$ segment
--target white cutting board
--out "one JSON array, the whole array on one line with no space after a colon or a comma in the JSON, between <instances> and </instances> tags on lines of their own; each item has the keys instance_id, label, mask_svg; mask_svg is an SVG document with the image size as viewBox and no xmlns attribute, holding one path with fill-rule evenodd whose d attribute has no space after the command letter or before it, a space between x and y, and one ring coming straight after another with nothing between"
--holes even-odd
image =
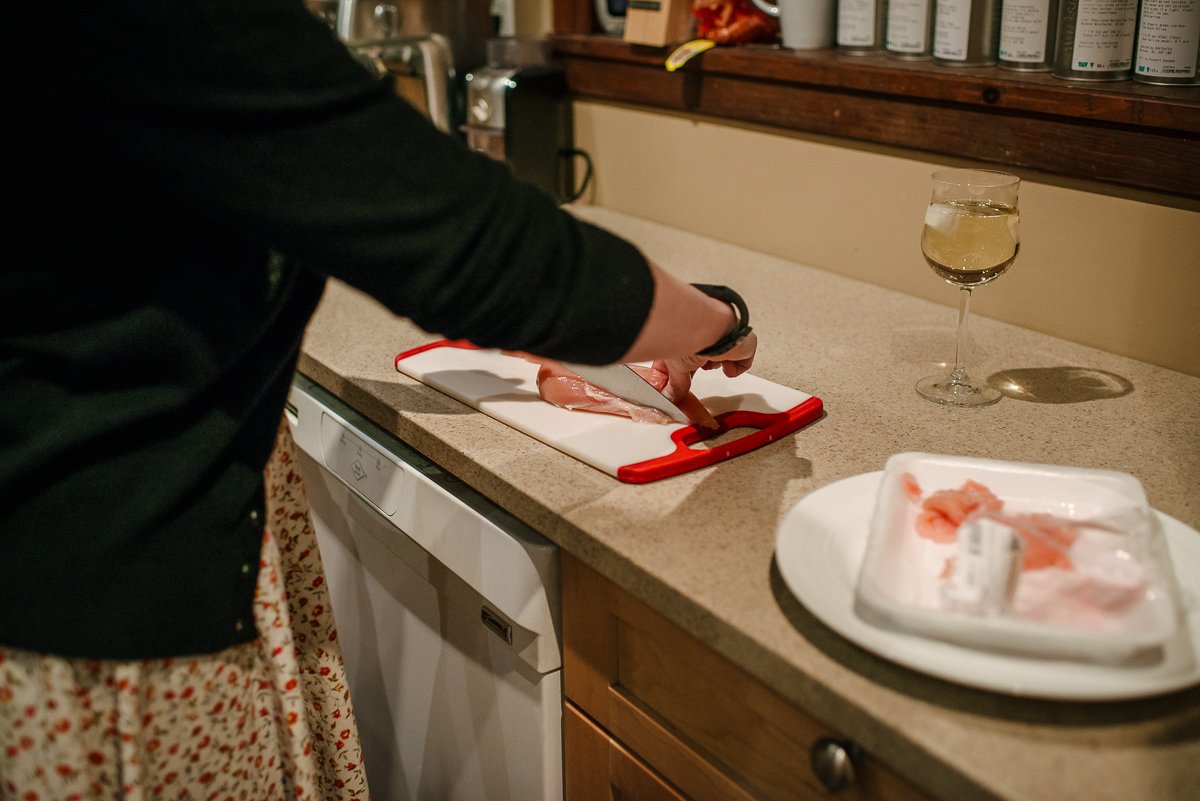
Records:
<instances>
[{"instance_id":1,"label":"white cutting board","mask_svg":"<svg viewBox=\"0 0 1200 801\"><path fill-rule=\"evenodd\" d=\"M644 483L720 462L785 436L822 415L822 403L815 396L747 374L731 379L718 370L696 372L692 390L722 425L719 431L709 432L690 425L641 423L619 416L563 409L540 399L536 384L538 366L524 359L454 341L440 341L397 355L395 365L400 371L496 419L621 480L633 483ZM689 446L699 441L716 437L734 428L745 433L711 448Z\"/></svg>"}]
</instances>

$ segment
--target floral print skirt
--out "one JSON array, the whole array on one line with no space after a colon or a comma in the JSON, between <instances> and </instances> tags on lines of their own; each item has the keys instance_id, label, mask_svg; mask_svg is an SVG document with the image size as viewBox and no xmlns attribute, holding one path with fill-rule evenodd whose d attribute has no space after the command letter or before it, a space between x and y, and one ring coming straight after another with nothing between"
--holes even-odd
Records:
<instances>
[{"instance_id":1,"label":"floral print skirt","mask_svg":"<svg viewBox=\"0 0 1200 801\"><path fill-rule=\"evenodd\" d=\"M73 801L85 799L170 799L174 801L273 801L277 799L368 799L357 731L319 555L289 429L283 423L265 473L268 519L264 534L255 603L259 639L214 654L142 661L68 659L0 647L0 801Z\"/></svg>"}]
</instances>

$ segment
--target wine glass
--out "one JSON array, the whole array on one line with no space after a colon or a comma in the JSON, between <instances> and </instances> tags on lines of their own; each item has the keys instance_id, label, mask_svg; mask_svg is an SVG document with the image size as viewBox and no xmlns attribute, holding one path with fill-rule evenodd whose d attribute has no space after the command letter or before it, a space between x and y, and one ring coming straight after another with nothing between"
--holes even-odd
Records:
<instances>
[{"instance_id":1,"label":"wine glass","mask_svg":"<svg viewBox=\"0 0 1200 801\"><path fill-rule=\"evenodd\" d=\"M1020 249L1018 229L1019 221L1017 198L1020 179L1014 175L998 171L978 169L948 169L932 173L932 197L926 213L921 240L921 249L927 263L943 280L960 288L960 298L954 367L950 373L927 377L916 383L917 392L925 398L944 405L970 407L995 403L1002 396L997 389L969 378L964 366L970 297L973 289L992 281L1005 272L1015 259Z\"/></svg>"}]
</instances>

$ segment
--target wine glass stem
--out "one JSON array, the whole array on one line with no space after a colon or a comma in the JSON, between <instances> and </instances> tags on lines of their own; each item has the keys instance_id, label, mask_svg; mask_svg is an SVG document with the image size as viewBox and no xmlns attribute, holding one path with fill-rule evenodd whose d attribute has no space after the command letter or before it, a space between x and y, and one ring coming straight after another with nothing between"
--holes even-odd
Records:
<instances>
[{"instance_id":1,"label":"wine glass stem","mask_svg":"<svg viewBox=\"0 0 1200 801\"><path fill-rule=\"evenodd\" d=\"M949 378L951 384L967 383L967 375L964 364L967 345L967 333L969 309L971 294L971 287L961 287L960 292L960 299L956 343L954 368Z\"/></svg>"}]
</instances>

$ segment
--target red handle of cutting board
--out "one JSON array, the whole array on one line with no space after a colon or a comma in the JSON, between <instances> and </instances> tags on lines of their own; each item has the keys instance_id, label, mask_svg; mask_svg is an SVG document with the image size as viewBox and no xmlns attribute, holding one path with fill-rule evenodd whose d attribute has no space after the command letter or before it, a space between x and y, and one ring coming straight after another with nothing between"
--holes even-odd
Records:
<instances>
[{"instance_id":1,"label":"red handle of cutting board","mask_svg":"<svg viewBox=\"0 0 1200 801\"><path fill-rule=\"evenodd\" d=\"M671 438L676 447L675 451L663 456L618 468L617 479L629 483L647 483L715 464L758 448L793 432L821 416L823 409L822 400L811 395L808 399L787 410L771 413L737 410L721 414L715 417L720 428L713 430L688 425L672 433ZM401 360L434 348L447 347L467 349L480 349L475 345L464 340L438 340L398 354L394 361L397 371ZM750 428L755 430L743 436L712 448L696 449L690 447L699 442L715 438L736 428Z\"/></svg>"},{"instance_id":2,"label":"red handle of cutting board","mask_svg":"<svg viewBox=\"0 0 1200 801\"><path fill-rule=\"evenodd\" d=\"M399 364L402 360L429 350L445 347L469 350L481 350L482 348L466 340L438 340L411 349L400 353L394 359L395 370L400 371Z\"/></svg>"},{"instance_id":3,"label":"red handle of cutting board","mask_svg":"<svg viewBox=\"0 0 1200 801\"><path fill-rule=\"evenodd\" d=\"M677 448L673 453L642 462L620 467L616 475L620 480L630 483L647 483L714 464L753 450L791 433L818 418L824 406L819 398L813 396L788 410L772 413L736 410L716 416L719 426L717 430L702 429L689 425L674 432L671 437ZM692 444L717 437L728 431L743 427L757 429L742 437L708 449L693 449Z\"/></svg>"}]
</instances>

